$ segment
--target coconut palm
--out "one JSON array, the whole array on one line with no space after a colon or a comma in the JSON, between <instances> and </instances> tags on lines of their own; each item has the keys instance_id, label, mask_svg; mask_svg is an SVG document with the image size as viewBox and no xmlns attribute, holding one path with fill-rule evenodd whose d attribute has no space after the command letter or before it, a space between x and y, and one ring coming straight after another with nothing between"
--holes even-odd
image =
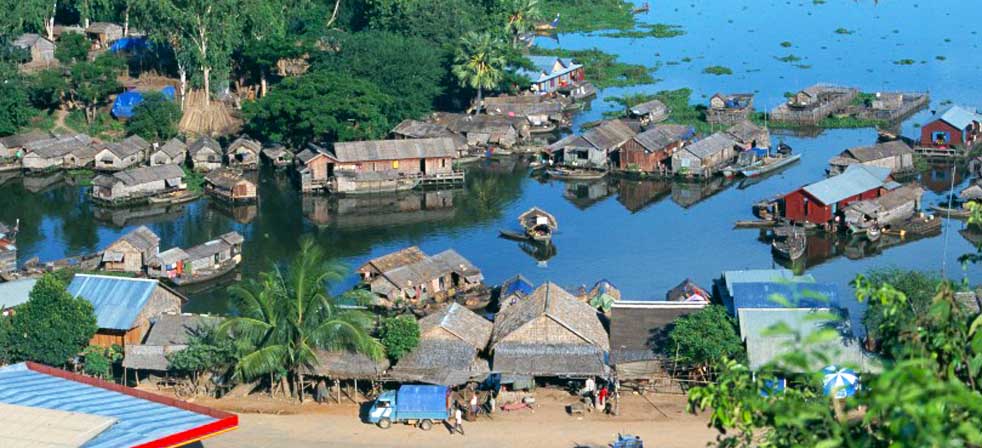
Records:
<instances>
[{"instance_id":1,"label":"coconut palm","mask_svg":"<svg viewBox=\"0 0 982 448\"><path fill-rule=\"evenodd\" d=\"M507 5L507 10L508 20L506 24L506 31L512 34L513 38L513 45L517 43L519 36L534 29L536 22L542 19L542 13L540 9L538 0L511 0Z\"/></svg>"},{"instance_id":2,"label":"coconut palm","mask_svg":"<svg viewBox=\"0 0 982 448\"><path fill-rule=\"evenodd\" d=\"M365 354L374 359L381 359L382 346L370 336L371 316L363 311L339 307L337 298L329 294L328 285L342 278L344 270L340 265L327 261L322 250L308 237L301 241L299 255L284 269L275 266L271 271L260 274L259 278L229 288L237 315L224 322L218 330L235 338L242 351L242 355L234 368L238 380L250 381L262 376L284 372L293 383L300 400L303 401L303 373L317 365L316 350L349 350Z\"/></svg>"},{"instance_id":3,"label":"coconut palm","mask_svg":"<svg viewBox=\"0 0 982 448\"><path fill-rule=\"evenodd\" d=\"M483 33L470 32L462 37L454 58L452 72L462 86L469 87L477 90L475 113L480 113L483 91L497 88L504 76L504 68L506 63L502 41L496 36L487 32Z\"/></svg>"}]
</instances>

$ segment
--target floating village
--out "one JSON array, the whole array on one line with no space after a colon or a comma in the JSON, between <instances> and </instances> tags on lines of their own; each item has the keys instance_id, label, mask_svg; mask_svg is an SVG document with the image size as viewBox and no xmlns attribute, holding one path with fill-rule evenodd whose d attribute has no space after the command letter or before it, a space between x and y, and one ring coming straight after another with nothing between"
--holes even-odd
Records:
<instances>
[{"instance_id":1,"label":"floating village","mask_svg":"<svg viewBox=\"0 0 982 448\"><path fill-rule=\"evenodd\" d=\"M220 441L246 431L248 414L339 413L366 438L401 423L426 432L516 431L539 415L562 417L560 425L622 425L639 418L685 419L685 395L719 379L711 363L695 361L674 331L713 311L730 323L743 365L759 376L793 353L801 339L820 338L826 389L837 407L858 393L860 380L882 373L882 335L869 327L870 304L821 270L823 264L880 260L930 240L957 238L982 249L982 105L932 97L932 93L839 83L836 79L801 84L774 107L763 108L761 90L712 93L680 103L667 91L611 99L589 58L557 52L521 54L521 64L502 67L519 80L493 88L475 85L476 98L386 124L380 133L359 110L336 118L343 132L293 120L277 139L257 132L243 117L276 121L249 108L322 61L306 53L276 58L260 81L245 94L244 79L226 81L222 95L189 89L184 61L177 78L136 69L163 41L121 23L99 22L60 26L51 17L51 31L13 35L8 46L26 54L15 66L28 77L71 68L58 53L81 35L89 62L108 54L126 60L118 90L92 106L120 126L114 135L89 126L0 128L0 185L38 201L72 204L78 224L107 229L85 243L72 243L43 216L14 206L0 224L0 320L0 336L19 316L37 312L36 302L57 278L70 299L85 302L96 319L83 351L57 365L0 348L0 409L17 423L0 433L0 446L253 446ZM623 251L643 250L645 239L673 237L611 221L573 224L579 212L615 205L632 217L665 199L681 210L670 225L684 227L722 191L751 191L818 157L797 142L834 128L867 129L868 141L840 147L779 194L745 198L725 225L740 249L767 253L766 262L750 267L737 254L719 252L711 280L689 273L667 279L673 287L639 294L618 288L621 280L666 275L661 267L640 265L601 269L587 259L556 279L550 267L565 250L607 239L634 239ZM275 225L296 240L311 232L320 234L313 246L355 252L359 261L344 273L303 257L317 251L302 243L280 248L290 259L258 248ZM151 136L128 130L152 100L178 105L181 118L173 135ZM504 199L495 171L539 187L558 200ZM515 34L512 51L528 52L536 39L554 39L563 15ZM977 316L982 302L979 279L967 275L954 299ZM453 245L452 234L472 226L495 239L477 249ZM606 446L642 448L639 423ZM431 242L427 232L466 214L493 216L451 227ZM317 307L315 328L296 340L307 307ZM530 257L483 266L476 257L516 257L515 246ZM796 371L783 376L763 396L793 387ZM30 433L43 423L62 431L43 442ZM262 208L282 206L298 213L275 221ZM629 16L643 17L659 6L634 4ZM193 212L222 216L206 223L189 218ZM393 343L403 331L415 335L406 347ZM690 241L671 246L679 253L701 244ZM590 111L605 101L617 104L599 115ZM341 53L338 39L317 51ZM228 350L218 362L201 350ZM18 250L25 234L31 235L31 251ZM927 250L916 258L933 264L936 256ZM36 248L49 238L65 248ZM270 218L264 234L249 227ZM425 439L405 446L444 446ZM325 103L309 114L333 114ZM370 95L350 90L355 104ZM771 330L788 326L798 338ZM292 356L303 361L268 367ZM385 236L398 227L409 236ZM82 104L82 93L63 93ZM313 139L295 137L313 128ZM340 411L309 411L309 405ZM612 439L606 426L597 437Z\"/></svg>"}]
</instances>

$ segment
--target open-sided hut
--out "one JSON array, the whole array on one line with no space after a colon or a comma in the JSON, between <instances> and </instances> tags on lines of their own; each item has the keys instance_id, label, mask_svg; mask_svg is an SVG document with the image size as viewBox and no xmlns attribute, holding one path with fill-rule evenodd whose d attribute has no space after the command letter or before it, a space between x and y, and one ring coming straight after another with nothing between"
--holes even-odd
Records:
<instances>
[{"instance_id":1,"label":"open-sided hut","mask_svg":"<svg viewBox=\"0 0 982 448\"><path fill-rule=\"evenodd\" d=\"M657 125L633 137L620 148L618 156L618 168L623 171L632 171L648 173L666 173L670 171L672 155L683 147L694 134L694 130L688 126L671 124Z\"/></svg>"},{"instance_id":2,"label":"open-sided hut","mask_svg":"<svg viewBox=\"0 0 982 448\"><path fill-rule=\"evenodd\" d=\"M457 303L452 303L419 320L420 338L418 346L399 361L389 373L392 378L404 382L419 382L450 386L460 385L472 380L481 382L489 372L488 362L478 356L486 347L490 339L493 326L491 322Z\"/></svg>"},{"instance_id":3,"label":"open-sided hut","mask_svg":"<svg viewBox=\"0 0 982 448\"><path fill-rule=\"evenodd\" d=\"M95 156L95 169L102 171L116 171L123 170L138 164L144 161L151 146L151 144L142 138L136 135L132 135L118 143L105 143L97 147L98 151Z\"/></svg>"},{"instance_id":4,"label":"open-sided hut","mask_svg":"<svg viewBox=\"0 0 982 448\"><path fill-rule=\"evenodd\" d=\"M664 121L669 117L670 111L668 107L659 100L656 99L638 104L629 108L628 111L630 117L638 119L643 126Z\"/></svg>"},{"instance_id":5,"label":"open-sided hut","mask_svg":"<svg viewBox=\"0 0 982 448\"><path fill-rule=\"evenodd\" d=\"M150 259L158 254L159 250L160 238L151 230L145 226L141 226L121 236L103 251L102 267L105 271L114 272L123 272L136 273L143 272Z\"/></svg>"},{"instance_id":6,"label":"open-sided hut","mask_svg":"<svg viewBox=\"0 0 982 448\"><path fill-rule=\"evenodd\" d=\"M194 141L188 148L191 164L195 171L205 172L222 167L223 152L220 144L209 136L203 136Z\"/></svg>"},{"instance_id":7,"label":"open-sided hut","mask_svg":"<svg viewBox=\"0 0 982 448\"><path fill-rule=\"evenodd\" d=\"M195 314L163 314L152 320L150 329L142 343L127 344L124 348L125 355L122 362L123 367L131 370L163 373L171 370L168 355L186 349L194 337L202 337L221 323L222 318L214 316Z\"/></svg>"},{"instance_id":8,"label":"open-sided hut","mask_svg":"<svg viewBox=\"0 0 982 448\"><path fill-rule=\"evenodd\" d=\"M316 363L312 366L302 368L304 373L307 377L324 378L334 381L338 396L337 400L340 402L341 381L353 381L356 386L358 380L373 382L381 380L390 366L389 362L384 357L376 361L364 354L345 350L337 351L315 350ZM348 395L353 400L354 396Z\"/></svg>"},{"instance_id":9,"label":"open-sided hut","mask_svg":"<svg viewBox=\"0 0 982 448\"><path fill-rule=\"evenodd\" d=\"M234 140L226 149L226 158L230 167L246 170L252 170L258 168L260 152L262 148L259 142L244 135Z\"/></svg>"},{"instance_id":10,"label":"open-sided hut","mask_svg":"<svg viewBox=\"0 0 982 448\"><path fill-rule=\"evenodd\" d=\"M271 165L277 168L282 168L290 166L293 161L293 153L282 145L276 144L265 147L262 149L261 154Z\"/></svg>"},{"instance_id":11,"label":"open-sided hut","mask_svg":"<svg viewBox=\"0 0 982 448\"><path fill-rule=\"evenodd\" d=\"M187 300L183 295L165 286L156 280L82 274L76 274L66 290L75 298L81 297L93 304L99 330L89 344L107 347L114 345L138 344L144 339L152 321L162 315L180 313L181 307Z\"/></svg>"},{"instance_id":12,"label":"open-sided hut","mask_svg":"<svg viewBox=\"0 0 982 448\"><path fill-rule=\"evenodd\" d=\"M155 144L150 151L149 161L151 166L174 164L175 165L183 165L187 157L188 147L183 141L175 137L169 140L162 145Z\"/></svg>"},{"instance_id":13,"label":"open-sided hut","mask_svg":"<svg viewBox=\"0 0 982 448\"><path fill-rule=\"evenodd\" d=\"M890 169L891 174L898 174L909 173L914 170L913 151L906 143L900 140L895 140L870 146L850 148L830 160L829 175L833 176L843 173L848 166L856 164L886 168Z\"/></svg>"},{"instance_id":14,"label":"open-sided hut","mask_svg":"<svg viewBox=\"0 0 982 448\"><path fill-rule=\"evenodd\" d=\"M606 361L609 344L608 336L594 308L576 298L553 283L545 283L537 288L531 295L500 312L495 319L490 349L493 353L492 368L494 372L521 377L566 377L577 378L606 376L608 370Z\"/></svg>"},{"instance_id":15,"label":"open-sided hut","mask_svg":"<svg viewBox=\"0 0 982 448\"><path fill-rule=\"evenodd\" d=\"M160 166L132 168L109 175L97 176L93 181L92 197L97 200L114 204L140 200L171 192L186 190L187 186L184 181L184 171L176 165L158 165Z\"/></svg>"},{"instance_id":16,"label":"open-sided hut","mask_svg":"<svg viewBox=\"0 0 982 448\"><path fill-rule=\"evenodd\" d=\"M231 202L251 202L257 200L257 188L255 183L243 176L242 172L229 168L220 168L209 172L205 177L205 192L219 199Z\"/></svg>"},{"instance_id":17,"label":"open-sided hut","mask_svg":"<svg viewBox=\"0 0 982 448\"><path fill-rule=\"evenodd\" d=\"M619 380L649 380L659 377L665 377L670 373L664 368L671 358L665 354L674 352L674 347L669 346L668 334L677 319L703 309L708 303L689 303L646 301L619 301L612 305L610 323L610 363L615 369Z\"/></svg>"},{"instance_id":18,"label":"open-sided hut","mask_svg":"<svg viewBox=\"0 0 982 448\"><path fill-rule=\"evenodd\" d=\"M726 132L717 132L703 139L685 146L672 155L672 169L675 174L705 177L709 177L736 157L736 148L739 144Z\"/></svg>"}]
</instances>

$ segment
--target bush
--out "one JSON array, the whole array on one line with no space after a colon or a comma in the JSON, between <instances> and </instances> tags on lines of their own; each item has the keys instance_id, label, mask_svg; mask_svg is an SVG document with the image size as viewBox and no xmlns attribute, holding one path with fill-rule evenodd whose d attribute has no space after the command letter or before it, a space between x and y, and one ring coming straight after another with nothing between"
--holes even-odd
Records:
<instances>
[{"instance_id":1,"label":"bush","mask_svg":"<svg viewBox=\"0 0 982 448\"><path fill-rule=\"evenodd\" d=\"M170 139L178 134L178 124L182 115L180 108L175 102L159 92L147 92L140 103L134 107L132 117L126 122L126 129L128 133L138 135L150 141L158 141Z\"/></svg>"},{"instance_id":2,"label":"bush","mask_svg":"<svg viewBox=\"0 0 982 448\"><path fill-rule=\"evenodd\" d=\"M397 361L415 348L418 344L420 336L420 330L417 321L413 316L405 315L383 319L381 329L381 342L387 354L393 361Z\"/></svg>"},{"instance_id":3,"label":"bush","mask_svg":"<svg viewBox=\"0 0 982 448\"><path fill-rule=\"evenodd\" d=\"M727 75L732 75L733 73L732 69L724 66L715 65L707 67L703 70L703 73L710 74L718 76Z\"/></svg>"},{"instance_id":4,"label":"bush","mask_svg":"<svg viewBox=\"0 0 982 448\"><path fill-rule=\"evenodd\" d=\"M63 64L70 65L79 62L87 60L90 46L90 41L84 35L77 33L64 33L58 40L57 46L54 53L57 60Z\"/></svg>"},{"instance_id":5,"label":"bush","mask_svg":"<svg viewBox=\"0 0 982 448\"><path fill-rule=\"evenodd\" d=\"M98 329L92 304L83 298L75 298L68 293L64 283L49 274L40 278L30 293L28 301L20 307L10 320L8 338L9 357L12 362L33 361L55 366L64 365L84 348Z\"/></svg>"},{"instance_id":6,"label":"bush","mask_svg":"<svg viewBox=\"0 0 982 448\"><path fill-rule=\"evenodd\" d=\"M710 366L725 358L733 360L746 358L742 342L738 334L736 323L723 306L717 305L711 305L699 311L679 318L669 332L668 337L670 344L665 345L666 356L677 357L679 361L692 366Z\"/></svg>"},{"instance_id":7,"label":"bush","mask_svg":"<svg viewBox=\"0 0 982 448\"><path fill-rule=\"evenodd\" d=\"M113 365L122 360L123 354L122 346L114 345L109 348L89 345L82 353L84 360L84 365L83 370L85 374L107 380L112 379L113 373Z\"/></svg>"}]
</instances>

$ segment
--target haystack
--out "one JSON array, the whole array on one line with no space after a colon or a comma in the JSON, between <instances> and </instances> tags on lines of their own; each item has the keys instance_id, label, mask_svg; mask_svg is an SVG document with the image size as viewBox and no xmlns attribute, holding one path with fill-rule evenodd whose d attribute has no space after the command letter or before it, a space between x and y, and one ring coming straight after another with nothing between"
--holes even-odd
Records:
<instances>
[{"instance_id":1,"label":"haystack","mask_svg":"<svg viewBox=\"0 0 982 448\"><path fill-rule=\"evenodd\" d=\"M237 133L242 125L242 121L233 115L228 105L222 101L212 100L206 105L205 91L197 90L192 90L186 97L183 116L179 124L180 131L187 134L196 135L219 136Z\"/></svg>"}]
</instances>

